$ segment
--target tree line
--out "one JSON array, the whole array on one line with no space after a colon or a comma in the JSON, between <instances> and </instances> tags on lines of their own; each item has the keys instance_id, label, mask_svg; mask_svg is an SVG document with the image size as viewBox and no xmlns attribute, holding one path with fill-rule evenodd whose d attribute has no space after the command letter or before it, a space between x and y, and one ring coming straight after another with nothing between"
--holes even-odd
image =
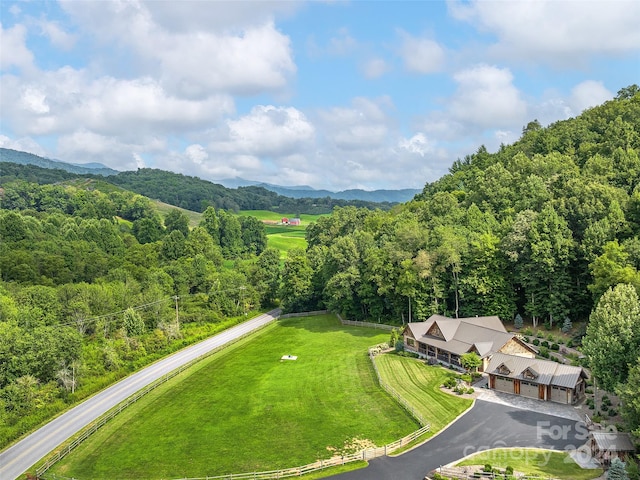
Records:
<instances>
[{"instance_id":1,"label":"tree line","mask_svg":"<svg viewBox=\"0 0 640 480\"><path fill-rule=\"evenodd\" d=\"M280 251L267 248L264 225L254 217L243 217L208 206L199 225L189 229L189 219L183 211L174 208L161 218L148 198L113 187L111 192L87 189L86 185L43 185L17 180L2 184L0 218L0 446L5 444L67 406L148 362L244 318L246 313L275 306L280 286Z\"/></svg>"},{"instance_id":2,"label":"tree line","mask_svg":"<svg viewBox=\"0 0 640 480\"><path fill-rule=\"evenodd\" d=\"M337 199L327 196L319 197L291 198L257 186L240 187L232 189L199 178L156 169L144 168L133 171L121 172L115 175L104 176L93 174L78 174L59 169L52 169L28 164L24 165L8 162L0 162L0 184L8 183L17 180L23 180L30 183L49 184L90 179L96 181L96 188L109 188L105 182L142 195L154 199L191 211L202 212L209 206L219 209L232 211L249 210L269 210L279 212L295 212L309 214L323 214L330 213L334 207L351 205L362 208L389 210L393 204L388 202L375 202L363 200L351 200Z\"/></svg>"},{"instance_id":3,"label":"tree line","mask_svg":"<svg viewBox=\"0 0 640 480\"><path fill-rule=\"evenodd\" d=\"M323 217L307 228L308 249L290 251L283 272L282 306L286 310L329 308L351 319L388 322L422 321L434 314L461 317L496 315L506 321L555 329L576 324L588 326L578 336L585 335L584 353L600 387L621 395L628 427L640 437L640 310L640 92L636 85L621 90L616 98L568 120L557 122L544 128L535 120L524 127L520 140L491 154L483 147L453 164L448 174L426 186L414 200L386 212L345 207L335 209L331 217Z\"/></svg>"}]
</instances>

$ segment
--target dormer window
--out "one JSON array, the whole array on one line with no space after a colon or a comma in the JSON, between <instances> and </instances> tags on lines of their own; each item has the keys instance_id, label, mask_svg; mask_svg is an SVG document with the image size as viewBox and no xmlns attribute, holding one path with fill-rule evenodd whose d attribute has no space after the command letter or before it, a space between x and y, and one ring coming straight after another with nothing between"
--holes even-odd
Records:
<instances>
[{"instance_id":1,"label":"dormer window","mask_svg":"<svg viewBox=\"0 0 640 480\"><path fill-rule=\"evenodd\" d=\"M510 375L512 371L505 363L503 363L499 365L497 369L498 373L502 375Z\"/></svg>"}]
</instances>

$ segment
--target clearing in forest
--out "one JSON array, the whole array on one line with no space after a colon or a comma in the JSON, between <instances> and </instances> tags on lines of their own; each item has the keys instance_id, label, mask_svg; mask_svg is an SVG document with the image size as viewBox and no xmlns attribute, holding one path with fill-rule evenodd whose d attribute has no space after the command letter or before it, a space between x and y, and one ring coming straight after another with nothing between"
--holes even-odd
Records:
<instances>
[{"instance_id":1,"label":"clearing in forest","mask_svg":"<svg viewBox=\"0 0 640 480\"><path fill-rule=\"evenodd\" d=\"M282 320L251 337L205 360L149 394L111 421L52 469L52 473L82 479L203 477L223 474L261 471L307 464L341 451L345 446L369 442L383 446L419 428L418 424L388 395L378 386L367 352L368 347L388 340L389 332L364 328L342 326L333 314ZM281 361L284 355L298 356L296 361Z\"/></svg>"}]
</instances>

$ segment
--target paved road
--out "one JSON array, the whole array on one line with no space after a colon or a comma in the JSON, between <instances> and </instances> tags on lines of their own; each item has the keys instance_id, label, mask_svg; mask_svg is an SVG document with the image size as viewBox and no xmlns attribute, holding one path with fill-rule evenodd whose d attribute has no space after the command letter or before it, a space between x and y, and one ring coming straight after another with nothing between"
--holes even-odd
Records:
<instances>
[{"instance_id":1,"label":"paved road","mask_svg":"<svg viewBox=\"0 0 640 480\"><path fill-rule=\"evenodd\" d=\"M124 379L90 398L52 421L11 447L0 453L0 480L9 480L17 478L28 469L60 444L112 408L139 390L162 376L216 348L224 345L273 321L280 314L279 310L273 310L227 330L208 339L186 348L163 359Z\"/></svg>"},{"instance_id":2,"label":"paved road","mask_svg":"<svg viewBox=\"0 0 640 480\"><path fill-rule=\"evenodd\" d=\"M477 400L475 406L456 422L426 443L415 449L397 457L382 457L371 460L366 468L329 477L338 480L422 480L430 471L473 453L491 448L512 447L535 447L561 450L577 448L586 442L586 430L581 422L489 402Z\"/></svg>"}]
</instances>

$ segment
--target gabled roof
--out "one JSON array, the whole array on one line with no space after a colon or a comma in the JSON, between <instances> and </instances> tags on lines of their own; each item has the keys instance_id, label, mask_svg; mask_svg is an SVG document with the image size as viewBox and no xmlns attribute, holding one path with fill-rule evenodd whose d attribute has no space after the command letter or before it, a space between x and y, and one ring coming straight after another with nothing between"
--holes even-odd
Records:
<instances>
[{"instance_id":1,"label":"gabled roof","mask_svg":"<svg viewBox=\"0 0 640 480\"><path fill-rule=\"evenodd\" d=\"M635 452L635 447L628 433L624 433L603 431L592 431L590 434L599 450L605 450L617 452Z\"/></svg>"},{"instance_id":2,"label":"gabled roof","mask_svg":"<svg viewBox=\"0 0 640 480\"><path fill-rule=\"evenodd\" d=\"M507 332L498 316L488 317L475 317L455 319L433 314L426 322L413 322L408 324L405 331L422 343L440 348L459 355L475 350L481 358L485 357L498 350L515 336ZM444 338L429 334L432 328L437 328Z\"/></svg>"},{"instance_id":3,"label":"gabled roof","mask_svg":"<svg viewBox=\"0 0 640 480\"><path fill-rule=\"evenodd\" d=\"M511 378L525 380L531 380L524 375L526 371L533 373L535 377L534 381L539 384L568 388L574 388L581 377L586 378L586 374L581 367L572 366L560 364L552 361L537 359L499 353L495 353L492 357L486 370L490 374L495 374ZM501 372L502 365L508 365L511 372L507 375Z\"/></svg>"}]
</instances>

